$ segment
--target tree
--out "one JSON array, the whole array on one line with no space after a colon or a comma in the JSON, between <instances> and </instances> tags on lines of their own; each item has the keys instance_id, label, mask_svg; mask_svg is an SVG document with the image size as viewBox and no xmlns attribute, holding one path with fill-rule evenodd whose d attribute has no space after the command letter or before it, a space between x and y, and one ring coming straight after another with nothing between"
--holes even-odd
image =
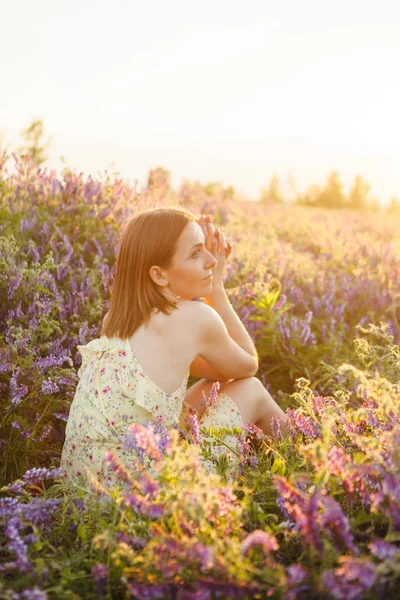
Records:
<instances>
[{"instance_id":1,"label":"tree","mask_svg":"<svg viewBox=\"0 0 400 600\"><path fill-rule=\"evenodd\" d=\"M147 182L147 186L151 191L157 190L161 190L164 192L170 191L170 172L162 167L157 167L150 170L148 176Z\"/></svg>"},{"instance_id":2,"label":"tree","mask_svg":"<svg viewBox=\"0 0 400 600\"><path fill-rule=\"evenodd\" d=\"M323 207L330 208L344 208L346 201L345 196L343 192L343 185L340 180L338 172L335 170L328 175L328 178L324 188L323 188L317 201L316 205Z\"/></svg>"},{"instance_id":3,"label":"tree","mask_svg":"<svg viewBox=\"0 0 400 600\"><path fill-rule=\"evenodd\" d=\"M280 188L280 184L279 179L276 172L271 179L270 183L268 188L262 188L260 194L260 201L263 203L277 203L281 204L285 202Z\"/></svg>"},{"instance_id":4,"label":"tree","mask_svg":"<svg viewBox=\"0 0 400 600\"><path fill-rule=\"evenodd\" d=\"M358 210L363 208L367 208L369 203L368 200L368 194L371 187L369 183L363 180L360 175L356 175L353 185L349 193L347 205L350 208Z\"/></svg>"},{"instance_id":5,"label":"tree","mask_svg":"<svg viewBox=\"0 0 400 600\"><path fill-rule=\"evenodd\" d=\"M46 161L47 157L45 153L51 142L51 137L45 143L42 139L44 136L44 122L40 119L33 119L30 125L25 129L21 131L21 135L25 140L25 144L17 150L17 154L22 158L28 156L34 164L39 165Z\"/></svg>"},{"instance_id":6,"label":"tree","mask_svg":"<svg viewBox=\"0 0 400 600\"><path fill-rule=\"evenodd\" d=\"M387 207L386 212L390 214L391 213L395 213L400 212L400 202L397 198L393 196L388 206Z\"/></svg>"}]
</instances>

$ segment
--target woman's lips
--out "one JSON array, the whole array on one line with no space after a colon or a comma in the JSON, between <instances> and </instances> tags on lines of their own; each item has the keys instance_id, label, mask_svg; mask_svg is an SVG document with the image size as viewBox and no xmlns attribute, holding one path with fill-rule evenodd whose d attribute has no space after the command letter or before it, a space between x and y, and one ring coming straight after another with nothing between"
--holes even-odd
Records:
<instances>
[{"instance_id":1,"label":"woman's lips","mask_svg":"<svg viewBox=\"0 0 400 600\"><path fill-rule=\"evenodd\" d=\"M206 278L203 280L205 281L209 280L213 278L213 275L212 274L210 275Z\"/></svg>"}]
</instances>

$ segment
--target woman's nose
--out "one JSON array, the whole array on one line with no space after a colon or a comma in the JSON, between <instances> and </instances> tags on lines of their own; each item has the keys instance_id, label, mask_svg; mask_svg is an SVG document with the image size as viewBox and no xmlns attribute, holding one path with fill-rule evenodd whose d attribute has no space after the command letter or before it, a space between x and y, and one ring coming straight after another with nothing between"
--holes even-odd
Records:
<instances>
[{"instance_id":1,"label":"woman's nose","mask_svg":"<svg viewBox=\"0 0 400 600\"><path fill-rule=\"evenodd\" d=\"M207 268L212 268L216 266L217 262L217 261L214 256L210 253L208 251L208 264Z\"/></svg>"}]
</instances>

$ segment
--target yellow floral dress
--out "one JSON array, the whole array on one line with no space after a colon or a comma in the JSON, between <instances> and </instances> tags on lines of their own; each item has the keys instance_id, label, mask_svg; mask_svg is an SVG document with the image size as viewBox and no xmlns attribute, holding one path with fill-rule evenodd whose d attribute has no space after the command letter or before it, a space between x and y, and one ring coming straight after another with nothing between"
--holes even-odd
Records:
<instances>
[{"instance_id":1,"label":"yellow floral dress","mask_svg":"<svg viewBox=\"0 0 400 600\"><path fill-rule=\"evenodd\" d=\"M103 483L115 483L117 476L109 469L104 454L111 450L126 467L132 466L138 458L136 450L124 444L124 436L128 431L128 426L133 423L160 422L167 427L180 429L184 436L191 440L190 412L195 410L184 401L189 371L178 389L171 393L164 393L145 373L132 350L128 340L103 336L85 345L77 346L83 360L78 373L79 381L71 407L66 428L66 436L61 458L62 476L66 483L88 485L93 489L93 481ZM238 427L244 433L244 424L236 404L225 394L219 393L215 404L207 409L198 420L200 428L219 427L225 428ZM223 454L227 455L229 464L228 477L235 478L238 474L238 436L222 433L221 439L235 451L231 453L226 446L218 444L205 433L201 432L199 436L201 444L207 440L211 443L212 456L218 459ZM203 464L207 472L215 472L214 460L204 459Z\"/></svg>"}]
</instances>

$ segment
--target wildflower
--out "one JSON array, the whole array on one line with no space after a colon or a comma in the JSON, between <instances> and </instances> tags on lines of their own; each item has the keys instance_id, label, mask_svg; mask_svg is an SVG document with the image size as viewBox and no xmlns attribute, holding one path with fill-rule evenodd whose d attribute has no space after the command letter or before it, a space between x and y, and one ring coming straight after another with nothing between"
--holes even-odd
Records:
<instances>
[{"instance_id":1,"label":"wildflower","mask_svg":"<svg viewBox=\"0 0 400 600\"><path fill-rule=\"evenodd\" d=\"M377 576L375 570L375 566L371 561L362 559L356 559L352 557L343 556L338 559L342 565L333 571L326 571L322 576L322 583L333 597L339 600L361 600L371 588L374 584Z\"/></svg>"},{"instance_id":2,"label":"wildflower","mask_svg":"<svg viewBox=\"0 0 400 600\"><path fill-rule=\"evenodd\" d=\"M5 528L4 532L9 541L8 542L8 548L16 554L16 561L0 564L0 572L5 571L11 568L16 568L24 572L32 571L33 567L28 558L27 552L28 548L27 544L20 534L22 527L22 523L19 517L13 516L8 522Z\"/></svg>"},{"instance_id":3,"label":"wildflower","mask_svg":"<svg viewBox=\"0 0 400 600\"><path fill-rule=\"evenodd\" d=\"M107 566L97 561L93 566L91 570L91 574L94 579L96 583L97 590L101 592L101 589L105 587L109 574L109 570Z\"/></svg>"},{"instance_id":4,"label":"wildflower","mask_svg":"<svg viewBox=\"0 0 400 600\"><path fill-rule=\"evenodd\" d=\"M296 600L299 596L300 593L307 591L312 587L303 583L307 577L307 572L303 566L299 565L291 565L285 569L286 575L286 584L287 588L285 594L285 600Z\"/></svg>"},{"instance_id":5,"label":"wildflower","mask_svg":"<svg viewBox=\"0 0 400 600\"><path fill-rule=\"evenodd\" d=\"M386 542L383 540L377 539L368 545L368 546L372 554L381 560L395 559L400 556L400 549L392 544Z\"/></svg>"},{"instance_id":6,"label":"wildflower","mask_svg":"<svg viewBox=\"0 0 400 600\"><path fill-rule=\"evenodd\" d=\"M160 439L159 435L155 434L150 428L137 423L132 423L128 428L129 433L135 438L136 443L138 447L145 451L148 456L156 460L160 460L162 456L159 449L159 443Z\"/></svg>"},{"instance_id":7,"label":"wildflower","mask_svg":"<svg viewBox=\"0 0 400 600\"><path fill-rule=\"evenodd\" d=\"M133 483L133 479L129 472L126 468L118 459L114 452L106 451L104 454L104 459L108 466L110 470L116 473L119 479L128 483Z\"/></svg>"},{"instance_id":8,"label":"wildflower","mask_svg":"<svg viewBox=\"0 0 400 600\"><path fill-rule=\"evenodd\" d=\"M265 438L265 435L263 431L259 427L252 423L248 422L245 426L246 431L251 434L255 436L255 438L259 440Z\"/></svg>"},{"instance_id":9,"label":"wildflower","mask_svg":"<svg viewBox=\"0 0 400 600\"><path fill-rule=\"evenodd\" d=\"M46 592L41 590L36 586L31 589L27 589L20 593L14 593L13 600L47 600L48 597Z\"/></svg>"},{"instance_id":10,"label":"wildflower","mask_svg":"<svg viewBox=\"0 0 400 600\"><path fill-rule=\"evenodd\" d=\"M199 426L198 419L196 413L192 412L191 412L188 418L191 426L191 430L195 444L199 445L201 444L199 434Z\"/></svg>"},{"instance_id":11,"label":"wildflower","mask_svg":"<svg viewBox=\"0 0 400 600\"><path fill-rule=\"evenodd\" d=\"M271 421L271 431L273 439L278 440L284 439L283 438L281 430L280 422L275 415L273 415Z\"/></svg>"},{"instance_id":12,"label":"wildflower","mask_svg":"<svg viewBox=\"0 0 400 600\"><path fill-rule=\"evenodd\" d=\"M46 479L51 478L59 477L62 471L60 467L52 470L45 468L33 468L27 471L26 471L22 478L25 483L34 484L36 485Z\"/></svg>"},{"instance_id":13,"label":"wildflower","mask_svg":"<svg viewBox=\"0 0 400 600\"><path fill-rule=\"evenodd\" d=\"M206 409L210 408L215 405L218 399L218 395L220 387L220 385L219 381L215 381L212 385L211 389L207 398L206 394L202 389L202 398L201 407L206 407Z\"/></svg>"},{"instance_id":14,"label":"wildflower","mask_svg":"<svg viewBox=\"0 0 400 600\"><path fill-rule=\"evenodd\" d=\"M156 480L150 476L146 471L140 477L140 482L142 489L144 493L149 495L152 499L156 498L159 492L159 486Z\"/></svg>"},{"instance_id":15,"label":"wildflower","mask_svg":"<svg viewBox=\"0 0 400 600\"><path fill-rule=\"evenodd\" d=\"M260 530L255 530L247 536L241 544L241 550L244 554L251 548L256 545L261 546L265 554L278 549L279 547L278 543L275 537L267 532Z\"/></svg>"},{"instance_id":16,"label":"wildflower","mask_svg":"<svg viewBox=\"0 0 400 600\"><path fill-rule=\"evenodd\" d=\"M59 388L56 383L50 380L44 380L42 384L41 393L44 394L51 394L56 393L60 391Z\"/></svg>"},{"instance_id":17,"label":"wildflower","mask_svg":"<svg viewBox=\"0 0 400 600\"><path fill-rule=\"evenodd\" d=\"M344 514L338 502L329 496L322 499L324 510L321 517L321 524L325 531L333 540L338 550L348 550L358 555L358 550L354 545L349 522L347 518Z\"/></svg>"}]
</instances>

